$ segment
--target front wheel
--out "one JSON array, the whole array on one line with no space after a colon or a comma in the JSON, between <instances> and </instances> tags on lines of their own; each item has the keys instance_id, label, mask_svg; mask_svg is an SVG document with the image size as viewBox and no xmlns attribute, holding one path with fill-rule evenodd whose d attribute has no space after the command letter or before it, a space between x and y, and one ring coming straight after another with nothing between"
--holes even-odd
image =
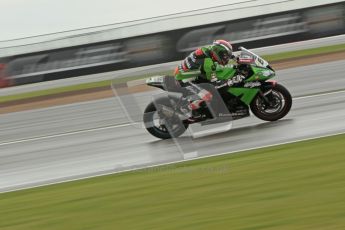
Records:
<instances>
[{"instance_id":1,"label":"front wheel","mask_svg":"<svg viewBox=\"0 0 345 230\"><path fill-rule=\"evenodd\" d=\"M178 137L185 132L189 125L181 120L179 118L177 114L171 116L166 115L158 110L155 106L166 106L167 108L171 108L169 100L166 98L162 98L158 100L157 99L156 103L151 102L146 108L144 113L143 120L146 128L149 133L158 138L163 139L169 139L174 137Z\"/></svg>"},{"instance_id":2,"label":"front wheel","mask_svg":"<svg viewBox=\"0 0 345 230\"><path fill-rule=\"evenodd\" d=\"M268 121L275 121L280 119L284 117L290 111L292 104L292 98L288 90L283 86L279 84L269 89L267 91L257 95L252 102L250 106L251 110L255 116L263 120Z\"/></svg>"}]
</instances>

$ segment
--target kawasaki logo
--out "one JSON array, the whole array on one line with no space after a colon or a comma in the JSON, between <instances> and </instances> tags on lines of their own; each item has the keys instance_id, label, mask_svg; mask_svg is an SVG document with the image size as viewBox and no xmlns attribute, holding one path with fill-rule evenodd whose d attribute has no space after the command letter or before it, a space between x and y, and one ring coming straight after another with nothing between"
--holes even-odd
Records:
<instances>
[{"instance_id":1,"label":"kawasaki logo","mask_svg":"<svg viewBox=\"0 0 345 230\"><path fill-rule=\"evenodd\" d=\"M252 88L261 86L261 83L256 81L257 82L248 82L244 84L244 87L248 88Z\"/></svg>"}]
</instances>

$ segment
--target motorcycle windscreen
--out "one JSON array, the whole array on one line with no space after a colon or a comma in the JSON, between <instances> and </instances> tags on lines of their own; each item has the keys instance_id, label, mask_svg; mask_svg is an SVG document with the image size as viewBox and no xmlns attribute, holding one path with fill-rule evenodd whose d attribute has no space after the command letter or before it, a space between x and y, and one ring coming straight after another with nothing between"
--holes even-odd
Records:
<instances>
[{"instance_id":1,"label":"motorcycle windscreen","mask_svg":"<svg viewBox=\"0 0 345 230\"><path fill-rule=\"evenodd\" d=\"M267 61L262 58L249 50L245 49L246 48L241 47L241 53L239 57L238 58L238 63L241 64L249 64L254 65L258 67L266 68L269 65Z\"/></svg>"}]
</instances>

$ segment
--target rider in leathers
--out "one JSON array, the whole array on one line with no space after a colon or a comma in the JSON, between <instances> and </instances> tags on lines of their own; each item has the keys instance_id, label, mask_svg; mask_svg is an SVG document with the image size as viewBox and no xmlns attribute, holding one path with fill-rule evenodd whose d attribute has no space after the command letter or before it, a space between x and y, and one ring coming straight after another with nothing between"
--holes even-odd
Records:
<instances>
[{"instance_id":1,"label":"rider in leathers","mask_svg":"<svg viewBox=\"0 0 345 230\"><path fill-rule=\"evenodd\" d=\"M181 76L189 76L193 75L197 76L199 82L209 83L215 86L216 89L226 86L230 86L241 82L245 77L241 75L236 75L231 79L226 81L226 82L218 80L215 74L216 69L228 64L229 60L234 57L232 54L232 45L228 42L224 40L215 40L212 45L199 48L186 57L175 70L174 74L176 79L181 79ZM188 91L190 96L186 107L181 109L190 117L192 116L192 112L197 110L206 102L211 102L214 94L209 90L207 90L199 85L187 80L178 80L181 86ZM214 62L210 65L204 65L205 58L210 58ZM206 70L204 67L209 66Z\"/></svg>"}]
</instances>

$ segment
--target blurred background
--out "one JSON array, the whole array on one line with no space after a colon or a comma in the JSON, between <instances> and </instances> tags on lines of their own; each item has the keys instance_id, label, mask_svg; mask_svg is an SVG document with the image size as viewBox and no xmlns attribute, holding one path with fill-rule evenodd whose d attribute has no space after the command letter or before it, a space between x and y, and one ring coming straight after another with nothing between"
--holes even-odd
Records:
<instances>
[{"instance_id":1,"label":"blurred background","mask_svg":"<svg viewBox=\"0 0 345 230\"><path fill-rule=\"evenodd\" d=\"M173 1L151 0L140 1L120 0L61 0L57 1L37 0L2 0L0 19L0 167L0 229L74 229L320 229L345 229L344 206L345 138L345 1L333 0L207 0ZM226 39L232 42L236 51L240 45L249 48L268 61L277 72L276 80L287 88L293 97L292 109L284 119L272 122L265 122L253 116L233 122L230 131L215 133L206 132L193 136L189 129L183 137L173 140L159 140L148 133L142 123L143 111L150 102L162 92L146 86L144 80L150 76L170 74L185 56L198 47L212 43L213 39Z\"/></svg>"},{"instance_id":2,"label":"blurred background","mask_svg":"<svg viewBox=\"0 0 345 230\"><path fill-rule=\"evenodd\" d=\"M16 7L15 3L24 6L15 14L5 11L3 15L2 26L7 32L2 35L0 43L0 87L5 87L86 75L180 60L188 53L201 46L209 44L215 39L223 39L230 40L236 49L238 45L254 48L342 34L345 32L345 1L325 0L310 1L296 0L242 0L240 1L217 1L211 2L203 1L184 3L177 1L162 4L158 1L148 1L144 3L119 1L114 4L108 1L100 7L93 7L81 1L76 1L72 4L63 2L47 4L42 1L36 1L27 11L23 1L14 1L6 7ZM72 16L77 9L84 16L89 15L89 18ZM57 17L48 17L49 14Z\"/></svg>"}]
</instances>

